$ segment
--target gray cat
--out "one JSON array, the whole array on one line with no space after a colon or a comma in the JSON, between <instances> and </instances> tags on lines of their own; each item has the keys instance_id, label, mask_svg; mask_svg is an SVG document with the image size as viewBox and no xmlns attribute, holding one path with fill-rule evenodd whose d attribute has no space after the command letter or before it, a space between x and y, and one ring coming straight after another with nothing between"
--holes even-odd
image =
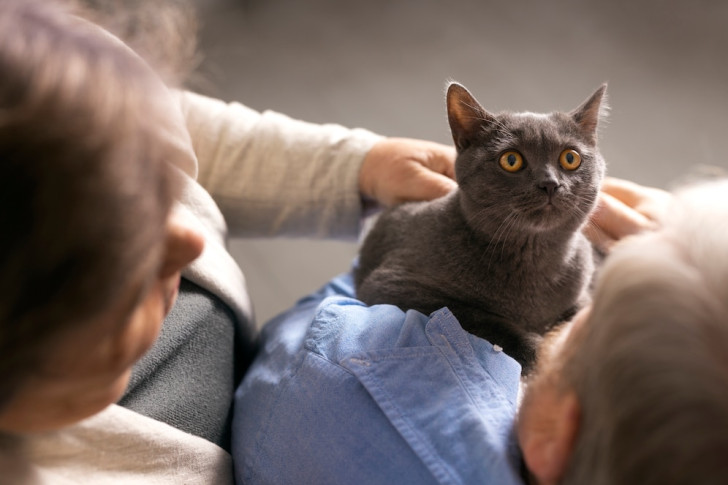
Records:
<instances>
[{"instance_id":1,"label":"gray cat","mask_svg":"<svg viewBox=\"0 0 728 485\"><path fill-rule=\"evenodd\" d=\"M505 112L489 114L462 85L450 83L447 93L447 114L457 152L455 175L460 188L432 202L407 203L382 213L361 247L355 278L358 298L368 304L388 303L427 314L447 306L466 330L495 344L521 363L527 374L535 358L535 347L543 334L572 315L580 304L588 300L588 289L595 266L593 248L581 231L594 207L606 165L597 148L597 125L606 109L605 84L573 112L542 114Z\"/></svg>"}]
</instances>

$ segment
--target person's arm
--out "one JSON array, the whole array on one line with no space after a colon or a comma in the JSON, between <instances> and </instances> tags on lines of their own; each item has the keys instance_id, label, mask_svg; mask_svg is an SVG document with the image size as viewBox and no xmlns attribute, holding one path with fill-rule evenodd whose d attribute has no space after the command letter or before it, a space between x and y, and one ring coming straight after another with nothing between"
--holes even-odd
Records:
<instances>
[{"instance_id":1,"label":"person's arm","mask_svg":"<svg viewBox=\"0 0 728 485\"><path fill-rule=\"evenodd\" d=\"M238 103L227 103L187 92L181 94L181 103L199 165L199 182L212 194L222 211L233 235L256 236L289 235L319 237L355 237L359 231L363 195L385 205L412 199L432 198L443 194L453 185L443 180L452 175L453 152L443 145L415 140L384 138L362 129L351 129L331 124L321 125L295 120L281 114L268 111L259 113Z\"/></svg>"},{"instance_id":2,"label":"person's arm","mask_svg":"<svg viewBox=\"0 0 728 485\"><path fill-rule=\"evenodd\" d=\"M669 205L672 195L660 189L644 186L625 180L611 177L607 177L604 181L601 190L597 207L591 216L590 222L585 229L585 233L592 243L604 252L608 252L612 246L624 237L644 231L656 228L664 217L664 212Z\"/></svg>"}]
</instances>

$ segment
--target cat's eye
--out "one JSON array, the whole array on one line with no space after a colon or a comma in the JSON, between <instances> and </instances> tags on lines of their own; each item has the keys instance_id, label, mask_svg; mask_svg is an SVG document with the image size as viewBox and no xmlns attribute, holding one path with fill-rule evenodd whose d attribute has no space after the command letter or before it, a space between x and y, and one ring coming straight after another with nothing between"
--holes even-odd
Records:
<instances>
[{"instance_id":1,"label":"cat's eye","mask_svg":"<svg viewBox=\"0 0 728 485\"><path fill-rule=\"evenodd\" d=\"M580 154L576 151L572 149L567 149L562 152L559 158L560 165L566 170L572 171L577 169L581 163L581 158Z\"/></svg>"},{"instance_id":2,"label":"cat's eye","mask_svg":"<svg viewBox=\"0 0 728 485\"><path fill-rule=\"evenodd\" d=\"M516 151L511 150L506 152L502 154L499 160L500 166L505 170L512 173L520 170L523 166L523 158L521 154Z\"/></svg>"}]
</instances>

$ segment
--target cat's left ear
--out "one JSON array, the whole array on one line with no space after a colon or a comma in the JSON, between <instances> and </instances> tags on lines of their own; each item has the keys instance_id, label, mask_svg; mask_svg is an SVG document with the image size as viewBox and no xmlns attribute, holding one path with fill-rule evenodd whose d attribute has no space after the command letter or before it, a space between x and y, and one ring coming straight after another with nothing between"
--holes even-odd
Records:
<instances>
[{"instance_id":1,"label":"cat's left ear","mask_svg":"<svg viewBox=\"0 0 728 485\"><path fill-rule=\"evenodd\" d=\"M598 123L606 118L608 111L607 97L606 93L607 87L606 83L600 86L590 97L570 114L572 118L580 128L584 135L587 136L594 144L596 141Z\"/></svg>"}]
</instances>

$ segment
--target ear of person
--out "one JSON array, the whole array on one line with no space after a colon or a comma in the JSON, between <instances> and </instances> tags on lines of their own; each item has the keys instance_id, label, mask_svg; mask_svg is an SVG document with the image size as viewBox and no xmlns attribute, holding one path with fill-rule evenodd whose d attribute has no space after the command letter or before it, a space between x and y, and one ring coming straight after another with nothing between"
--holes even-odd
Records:
<instances>
[{"instance_id":1,"label":"ear of person","mask_svg":"<svg viewBox=\"0 0 728 485\"><path fill-rule=\"evenodd\" d=\"M530 483L541 485L552 485L557 484L564 474L573 450L580 422L580 407L576 394L572 391L561 393L554 390L549 390L548 395L540 396L537 409L533 409L525 416L521 416L525 420L519 428L519 439L525 463L528 470Z\"/></svg>"}]
</instances>

